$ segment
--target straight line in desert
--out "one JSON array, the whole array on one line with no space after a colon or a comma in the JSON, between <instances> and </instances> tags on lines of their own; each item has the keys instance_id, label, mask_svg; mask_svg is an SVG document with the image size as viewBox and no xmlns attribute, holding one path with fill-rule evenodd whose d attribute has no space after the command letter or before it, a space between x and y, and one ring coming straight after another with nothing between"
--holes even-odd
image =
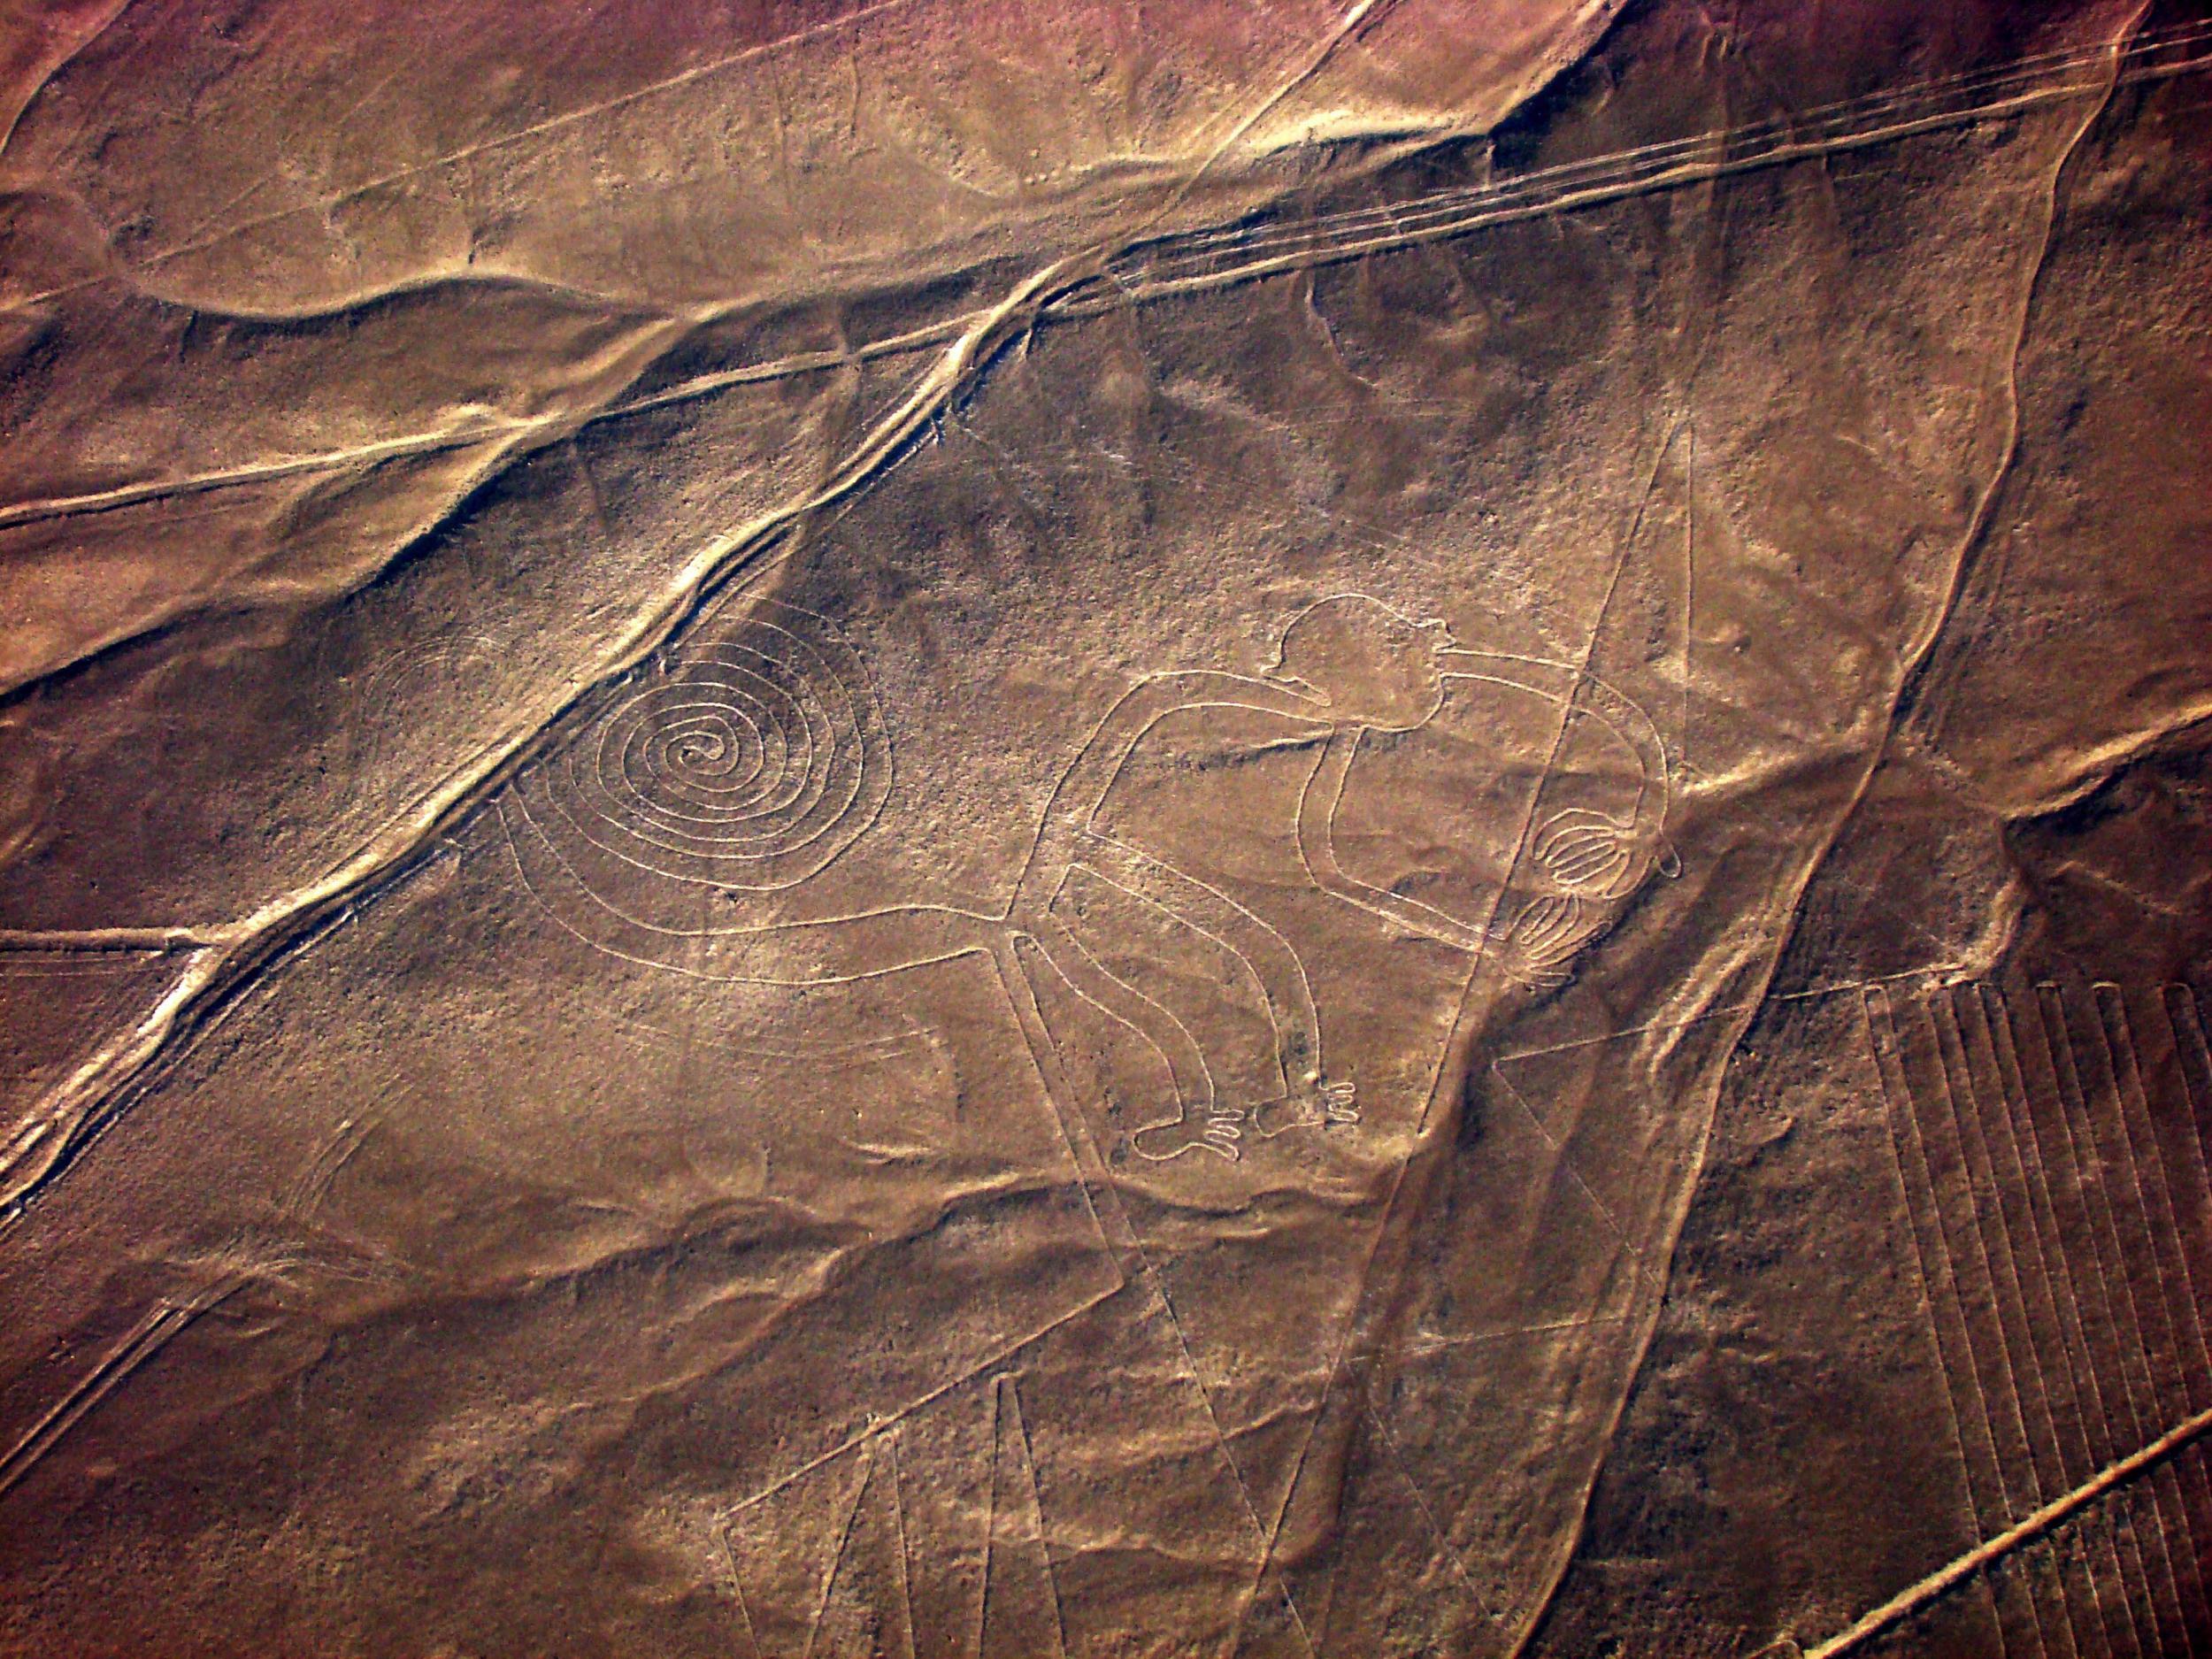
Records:
<instances>
[{"instance_id":1,"label":"straight line in desert","mask_svg":"<svg viewBox=\"0 0 2212 1659\"><path fill-rule=\"evenodd\" d=\"M1918 1581L1870 1612L1844 1631L1804 1651L1802 1659L1837 1659L1863 1647L1869 1640L2022 1547L2032 1544L2101 1497L2170 1459L2212 1431L2212 1409L2187 1417L2149 1444L2100 1471L2095 1477L2047 1503L2010 1527Z\"/></svg>"}]
</instances>

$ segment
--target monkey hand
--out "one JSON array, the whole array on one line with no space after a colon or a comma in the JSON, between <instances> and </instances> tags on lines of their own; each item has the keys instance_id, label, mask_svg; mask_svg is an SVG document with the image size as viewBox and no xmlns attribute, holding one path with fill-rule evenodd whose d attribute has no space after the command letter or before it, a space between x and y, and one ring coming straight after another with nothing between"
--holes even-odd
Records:
<instances>
[{"instance_id":1,"label":"monkey hand","mask_svg":"<svg viewBox=\"0 0 2212 1659\"><path fill-rule=\"evenodd\" d=\"M1259 1134L1271 1137L1294 1127L1356 1124L1361 1118L1355 1086L1348 1081L1336 1081L1314 1073L1296 1081L1285 1095L1260 1104L1252 1112L1254 1125Z\"/></svg>"},{"instance_id":2,"label":"monkey hand","mask_svg":"<svg viewBox=\"0 0 2212 1659\"><path fill-rule=\"evenodd\" d=\"M1530 850L1561 893L1588 897L1607 897L1615 895L1635 862L1637 849L1632 829L1598 812L1573 807L1555 814L1538 834Z\"/></svg>"}]
</instances>

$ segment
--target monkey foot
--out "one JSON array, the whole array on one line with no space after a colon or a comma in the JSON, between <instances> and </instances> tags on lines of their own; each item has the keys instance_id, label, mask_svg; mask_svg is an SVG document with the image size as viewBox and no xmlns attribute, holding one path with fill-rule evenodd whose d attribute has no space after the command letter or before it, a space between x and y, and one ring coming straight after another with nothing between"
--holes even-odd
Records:
<instances>
[{"instance_id":1,"label":"monkey foot","mask_svg":"<svg viewBox=\"0 0 2212 1659\"><path fill-rule=\"evenodd\" d=\"M1167 1161L1194 1149L1204 1149L1233 1163L1240 1160L1243 1112L1217 1108L1201 1115L1187 1111L1179 1119L1151 1125L1136 1131L1131 1141L1139 1155L1153 1161Z\"/></svg>"}]
</instances>

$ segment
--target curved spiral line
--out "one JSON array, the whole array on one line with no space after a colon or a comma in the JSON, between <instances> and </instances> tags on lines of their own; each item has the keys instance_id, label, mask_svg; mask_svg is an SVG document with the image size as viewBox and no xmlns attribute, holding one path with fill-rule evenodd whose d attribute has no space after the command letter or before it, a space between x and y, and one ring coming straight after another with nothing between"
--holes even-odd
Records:
<instances>
[{"instance_id":1,"label":"curved spiral line","mask_svg":"<svg viewBox=\"0 0 2212 1659\"><path fill-rule=\"evenodd\" d=\"M890 784L890 751L879 705L859 656L827 620L775 601L763 601L724 637L695 643L594 721L523 786L541 805L531 816L583 859L578 878L598 897L612 874L605 860L666 879L755 892L787 887L812 877L841 854L879 815Z\"/></svg>"},{"instance_id":2,"label":"curved spiral line","mask_svg":"<svg viewBox=\"0 0 2212 1659\"><path fill-rule=\"evenodd\" d=\"M604 764L576 772L576 781L594 804L595 822L612 821L624 841L702 856L742 857L758 847L765 853L795 850L813 835L794 839L794 832L814 814L829 791L831 770L841 765L840 746L816 734L832 723L815 710L795 704L802 728L783 741L787 757L774 798L718 826L713 812L683 814L645 787L618 763L611 777ZM622 849L610 846L565 807L565 813L586 838L612 852ZM831 820L848 805L860 781L855 769L851 791L833 806ZM736 826L757 821L762 826L750 833ZM603 761L611 734L603 733L600 748ZM818 767L818 753L827 758Z\"/></svg>"},{"instance_id":3,"label":"curved spiral line","mask_svg":"<svg viewBox=\"0 0 2212 1659\"><path fill-rule=\"evenodd\" d=\"M789 810L815 780L814 752L825 743L820 729L833 726L833 718L778 693L793 714L783 720L773 717L773 701L749 695L741 682L688 678L679 687L666 687L667 700L655 694L634 700L603 726L594 763L584 776L609 797L664 824L672 834L687 835L723 819L735 824ZM664 799L647 791L630 774L627 764L643 739L649 752L680 726L691 727L706 717L727 721L733 715L757 733L767 780L752 795L724 803L687 799L691 795L712 795L714 786L704 780L665 780ZM749 702L757 709L768 703L764 722L744 717L743 707ZM665 718L672 714L686 716L680 723Z\"/></svg>"}]
</instances>

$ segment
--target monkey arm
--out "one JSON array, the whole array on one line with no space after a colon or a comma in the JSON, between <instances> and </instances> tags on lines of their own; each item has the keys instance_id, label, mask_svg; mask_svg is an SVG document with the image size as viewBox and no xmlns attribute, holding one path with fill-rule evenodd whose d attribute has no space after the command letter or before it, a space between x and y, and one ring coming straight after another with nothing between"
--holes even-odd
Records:
<instances>
[{"instance_id":1,"label":"monkey arm","mask_svg":"<svg viewBox=\"0 0 2212 1659\"><path fill-rule=\"evenodd\" d=\"M1607 682L1571 664L1461 649L1441 653L1447 680L1459 679L1502 686L1529 694L1597 721L1613 734L1635 758L1639 773L1638 796L1631 812L1631 833L1643 844L1656 841L1667 810L1670 769L1663 741L1646 710Z\"/></svg>"},{"instance_id":2,"label":"monkey arm","mask_svg":"<svg viewBox=\"0 0 2212 1659\"><path fill-rule=\"evenodd\" d=\"M1333 843L1333 822L1360 741L1360 732L1340 730L1331 737L1301 797L1297 826L1298 843L1304 864L1318 887L1331 895L1383 918L1409 931L1464 950L1478 951L1483 943L1481 931L1434 908L1357 879L1340 867Z\"/></svg>"},{"instance_id":3,"label":"monkey arm","mask_svg":"<svg viewBox=\"0 0 2212 1659\"><path fill-rule=\"evenodd\" d=\"M1326 712L1314 698L1275 681L1220 672L1190 671L1152 674L1127 690L1099 722L1057 780L1017 887L1010 913L1028 914L1050 902L1136 745L1155 726L1179 711L1215 708L1238 709L1275 715L1309 726L1326 726Z\"/></svg>"},{"instance_id":4,"label":"monkey arm","mask_svg":"<svg viewBox=\"0 0 2212 1659\"><path fill-rule=\"evenodd\" d=\"M1613 896L1651 868L1672 876L1679 864L1663 829L1669 808L1670 769L1663 741L1645 710L1616 688L1575 664L1463 649L1446 653L1447 677L1502 686L1536 696L1600 724L1626 749L1635 760L1638 774L1636 794L1625 824L1611 815L1577 808L1560 814L1540 831L1532 849L1563 889L1594 897Z\"/></svg>"}]
</instances>

